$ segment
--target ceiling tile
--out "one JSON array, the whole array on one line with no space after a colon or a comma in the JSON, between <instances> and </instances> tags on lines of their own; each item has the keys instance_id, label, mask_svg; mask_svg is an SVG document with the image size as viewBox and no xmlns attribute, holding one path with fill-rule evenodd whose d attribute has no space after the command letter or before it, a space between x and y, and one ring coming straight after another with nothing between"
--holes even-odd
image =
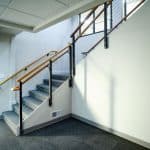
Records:
<instances>
[{"instance_id":1,"label":"ceiling tile","mask_svg":"<svg viewBox=\"0 0 150 150\"><path fill-rule=\"evenodd\" d=\"M8 9L8 7L0 17L2 19L7 21L14 22L20 24L31 26L35 26L36 25L42 21L44 21L39 18L32 16L19 12L15 11L11 9Z\"/></svg>"},{"instance_id":2,"label":"ceiling tile","mask_svg":"<svg viewBox=\"0 0 150 150\"><path fill-rule=\"evenodd\" d=\"M63 4L59 3L55 0L14 0L10 3L9 7L14 9L17 10L36 16L43 18L45 18L50 14L54 15L59 11L63 9L67 9L66 8Z\"/></svg>"},{"instance_id":3,"label":"ceiling tile","mask_svg":"<svg viewBox=\"0 0 150 150\"><path fill-rule=\"evenodd\" d=\"M0 5L3 6L7 6L12 0L0 0Z\"/></svg>"}]
</instances>

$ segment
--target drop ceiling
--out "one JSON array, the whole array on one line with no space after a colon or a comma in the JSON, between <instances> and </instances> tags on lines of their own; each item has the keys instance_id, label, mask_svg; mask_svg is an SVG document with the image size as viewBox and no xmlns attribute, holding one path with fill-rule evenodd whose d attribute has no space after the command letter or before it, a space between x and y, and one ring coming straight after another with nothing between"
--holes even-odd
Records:
<instances>
[{"instance_id":1,"label":"drop ceiling","mask_svg":"<svg viewBox=\"0 0 150 150\"><path fill-rule=\"evenodd\" d=\"M24 30L35 31L35 32L43 29L49 26L59 22L72 16L78 14L83 11L98 4L102 3L107 0L0 0L0 31L2 27L3 28L19 29Z\"/></svg>"}]
</instances>

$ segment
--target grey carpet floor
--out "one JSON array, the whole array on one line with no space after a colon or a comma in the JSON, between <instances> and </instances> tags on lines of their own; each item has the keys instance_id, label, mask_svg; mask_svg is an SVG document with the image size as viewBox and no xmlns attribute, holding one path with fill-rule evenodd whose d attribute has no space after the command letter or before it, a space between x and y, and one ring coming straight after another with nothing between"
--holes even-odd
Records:
<instances>
[{"instance_id":1,"label":"grey carpet floor","mask_svg":"<svg viewBox=\"0 0 150 150\"><path fill-rule=\"evenodd\" d=\"M77 120L71 118L52 125L23 136L22 137L18 137L14 136L3 121L0 121L0 150L147 150L147 149L135 144L121 138L108 133L83 123Z\"/></svg>"}]
</instances>

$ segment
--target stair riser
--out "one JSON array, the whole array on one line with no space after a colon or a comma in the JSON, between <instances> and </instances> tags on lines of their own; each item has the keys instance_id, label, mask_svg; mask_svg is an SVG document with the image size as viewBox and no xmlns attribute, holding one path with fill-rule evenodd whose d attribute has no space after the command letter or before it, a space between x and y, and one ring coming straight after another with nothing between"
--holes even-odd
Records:
<instances>
[{"instance_id":1,"label":"stair riser","mask_svg":"<svg viewBox=\"0 0 150 150\"><path fill-rule=\"evenodd\" d=\"M49 98L45 96L42 96L39 94L32 93L30 90L29 94L30 96L41 101L43 101L47 99Z\"/></svg>"},{"instance_id":2,"label":"stair riser","mask_svg":"<svg viewBox=\"0 0 150 150\"><path fill-rule=\"evenodd\" d=\"M52 81L52 85L56 87L59 87L63 82ZM49 85L49 80L44 80L44 84L47 85Z\"/></svg>"},{"instance_id":3,"label":"stair riser","mask_svg":"<svg viewBox=\"0 0 150 150\"><path fill-rule=\"evenodd\" d=\"M10 118L4 117L3 118L4 120L7 125L16 136L18 136L18 133L16 125L13 124L9 119Z\"/></svg>"},{"instance_id":4,"label":"stair riser","mask_svg":"<svg viewBox=\"0 0 150 150\"><path fill-rule=\"evenodd\" d=\"M33 110L37 108L37 105L33 105L35 104L29 102L28 100L28 102L24 101L23 103L27 106L33 109Z\"/></svg>"},{"instance_id":5,"label":"stair riser","mask_svg":"<svg viewBox=\"0 0 150 150\"><path fill-rule=\"evenodd\" d=\"M15 112L19 115L17 116L21 115L19 113L19 108L15 107L13 107L14 112ZM23 112L22 111L23 119L24 119L28 116Z\"/></svg>"},{"instance_id":6,"label":"stair riser","mask_svg":"<svg viewBox=\"0 0 150 150\"><path fill-rule=\"evenodd\" d=\"M49 85L49 80L43 80L43 82L45 85Z\"/></svg>"},{"instance_id":7,"label":"stair riser","mask_svg":"<svg viewBox=\"0 0 150 150\"><path fill-rule=\"evenodd\" d=\"M37 86L37 90L44 92L49 93L49 89L48 88L44 88L39 86Z\"/></svg>"},{"instance_id":8,"label":"stair riser","mask_svg":"<svg viewBox=\"0 0 150 150\"><path fill-rule=\"evenodd\" d=\"M54 76L53 74L52 79L61 80L65 80L69 77L67 76L55 75Z\"/></svg>"}]
</instances>

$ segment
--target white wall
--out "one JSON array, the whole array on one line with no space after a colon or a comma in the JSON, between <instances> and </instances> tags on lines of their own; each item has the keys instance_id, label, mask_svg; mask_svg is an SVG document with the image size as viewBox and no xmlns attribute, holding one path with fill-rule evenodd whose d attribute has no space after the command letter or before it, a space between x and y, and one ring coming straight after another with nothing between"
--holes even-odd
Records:
<instances>
[{"instance_id":1,"label":"white wall","mask_svg":"<svg viewBox=\"0 0 150 150\"><path fill-rule=\"evenodd\" d=\"M10 47L11 37L10 35L2 34L0 36L0 73L2 78L0 79L1 81L5 78L11 73L12 69L10 64L12 64L13 63L11 55ZM11 82L9 82L3 86L0 87L0 116L2 112L7 110L10 109L11 103L10 104L11 95L10 90L11 86Z\"/></svg>"},{"instance_id":2,"label":"white wall","mask_svg":"<svg viewBox=\"0 0 150 150\"><path fill-rule=\"evenodd\" d=\"M110 48L107 50L103 48L103 42L96 47L88 56L77 65L77 70L75 78L75 85L73 89L72 98L72 113L85 118L112 129L139 139L146 142L150 143L150 134L149 130L150 124L150 116L149 118L150 110L149 108L150 104L150 60L150 37L149 39L150 32L149 28L150 24L149 16L150 12L150 0L144 6L125 23L121 25L118 29L111 34L110 39Z\"/></svg>"},{"instance_id":3,"label":"white wall","mask_svg":"<svg viewBox=\"0 0 150 150\"><path fill-rule=\"evenodd\" d=\"M71 23L70 19L67 20L62 22L39 32L37 33L23 32L15 36L15 37L12 42L13 48L14 49L16 50L16 69L18 69L32 61L46 53L52 50L59 50L66 46L70 40L71 28Z\"/></svg>"},{"instance_id":4,"label":"white wall","mask_svg":"<svg viewBox=\"0 0 150 150\"><path fill-rule=\"evenodd\" d=\"M12 45L12 51L15 51L16 55L16 71L23 67L24 66L30 63L36 59L42 56L48 52L52 50L56 50L58 51L65 47L68 43L70 40L70 35L72 31L71 22L71 20L69 19L46 29L40 32L36 33L23 32L17 35L13 38ZM44 78L48 78L48 69L45 70L47 71L44 71L40 74L31 80L23 87L24 95L26 95L28 94L28 90L35 89L35 85L38 83L41 83ZM53 65L54 67L54 72L59 72L68 73L68 63L62 63L62 61L67 62L68 62L68 55L66 54L62 59L58 61Z\"/></svg>"}]
</instances>

